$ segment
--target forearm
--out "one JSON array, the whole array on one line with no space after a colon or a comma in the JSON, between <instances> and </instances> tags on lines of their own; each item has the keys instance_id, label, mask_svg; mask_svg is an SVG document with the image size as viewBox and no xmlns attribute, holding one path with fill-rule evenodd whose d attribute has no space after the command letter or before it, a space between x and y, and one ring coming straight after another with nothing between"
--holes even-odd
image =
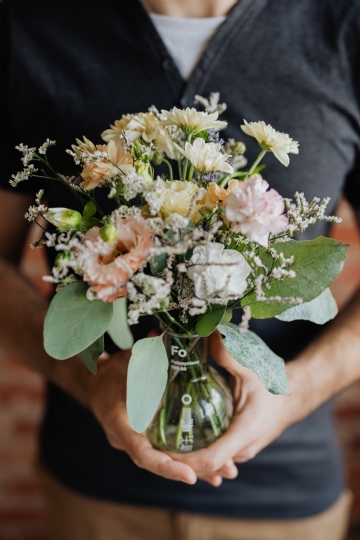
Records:
<instances>
[{"instance_id":1,"label":"forearm","mask_svg":"<svg viewBox=\"0 0 360 540\"><path fill-rule=\"evenodd\" d=\"M21 361L30 368L40 373L48 379L54 382L72 395L83 404L87 406L87 390L93 376L89 373L79 357L75 357L68 360L60 362L47 355L43 347L43 323L49 303L23 278L15 267L4 260L0 258L0 318L1 322L0 329L0 338L1 346L5 351Z\"/></svg>"},{"instance_id":2,"label":"forearm","mask_svg":"<svg viewBox=\"0 0 360 540\"><path fill-rule=\"evenodd\" d=\"M292 413L299 416L296 420L304 418L336 394L356 381L360 378L360 289L341 314L332 322L324 333L308 347L301 354L297 359L287 365L287 369L290 382L289 392L291 401L294 405Z\"/></svg>"}]
</instances>

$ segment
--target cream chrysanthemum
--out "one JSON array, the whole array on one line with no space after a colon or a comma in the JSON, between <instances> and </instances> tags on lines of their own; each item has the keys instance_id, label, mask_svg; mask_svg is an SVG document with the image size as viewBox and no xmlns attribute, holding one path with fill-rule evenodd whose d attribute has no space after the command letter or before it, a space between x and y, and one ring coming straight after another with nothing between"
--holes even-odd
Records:
<instances>
[{"instance_id":1,"label":"cream chrysanthemum","mask_svg":"<svg viewBox=\"0 0 360 540\"><path fill-rule=\"evenodd\" d=\"M176 148L190 161L196 170L202 174L214 171L221 171L229 173L233 173L233 168L226 160L232 157L230 154L225 154L221 152L221 145L218 143L206 143L201 137L195 139L193 145L188 142L185 143L185 149L183 149L175 143Z\"/></svg>"},{"instance_id":2,"label":"cream chrysanthemum","mask_svg":"<svg viewBox=\"0 0 360 540\"><path fill-rule=\"evenodd\" d=\"M121 120L115 121L114 125L111 125L110 129L104 131L101 135L104 140L108 142L111 140L118 141L123 137L124 131L128 140L132 143L141 137L146 143L154 143L160 152L165 152L168 157L174 158L174 154L173 145L170 137L165 128L160 125L159 121L155 115L151 112L146 113L140 113L136 115L124 115Z\"/></svg>"},{"instance_id":3,"label":"cream chrysanthemum","mask_svg":"<svg viewBox=\"0 0 360 540\"><path fill-rule=\"evenodd\" d=\"M175 107L170 111L162 110L162 113L166 118L160 122L161 125L166 126L178 126L187 134L196 134L203 130L214 129L218 130L226 127L228 122L217 120L218 116L218 112L208 113L202 111L198 111L194 108L179 109Z\"/></svg>"},{"instance_id":4,"label":"cream chrysanthemum","mask_svg":"<svg viewBox=\"0 0 360 540\"><path fill-rule=\"evenodd\" d=\"M112 140L119 142L119 140L122 136L124 131L127 127L130 122L135 116L132 114L127 114L122 116L121 120L116 120L114 123L110 125L110 129L105 130L101 134L102 139L106 142L110 142Z\"/></svg>"},{"instance_id":5,"label":"cream chrysanthemum","mask_svg":"<svg viewBox=\"0 0 360 540\"><path fill-rule=\"evenodd\" d=\"M244 133L255 138L263 150L271 151L275 156L283 165L288 166L289 164L289 153L294 154L299 154L299 148L298 150L299 143L291 138L288 134L277 131L270 125L266 125L264 121L248 123L245 119L244 124L240 126Z\"/></svg>"}]
</instances>

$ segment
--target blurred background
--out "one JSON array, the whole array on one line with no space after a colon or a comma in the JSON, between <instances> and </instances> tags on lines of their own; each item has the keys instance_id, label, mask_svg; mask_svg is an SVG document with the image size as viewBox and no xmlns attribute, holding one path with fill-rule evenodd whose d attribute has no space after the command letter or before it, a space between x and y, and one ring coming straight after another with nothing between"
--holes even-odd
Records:
<instances>
[{"instance_id":1,"label":"blurred background","mask_svg":"<svg viewBox=\"0 0 360 540\"><path fill-rule=\"evenodd\" d=\"M46 540L46 530L44 520L44 503L39 485L33 467L37 452L37 434L42 414L44 397L42 377L29 371L14 359L6 356L0 351L0 536L0 540ZM339 439L344 454L349 483L354 496L351 525L348 540L360 540L360 381L337 397L335 413ZM360 239L352 210L346 201L341 201L338 211L344 222L332 227L331 236L350 245L343 271L331 288L340 307L344 305L353 292L360 284ZM49 290L49 285L42 281L41 276L47 273L43 249L32 250L28 247L23 254L22 268L30 280L46 295ZM29 243L38 237L37 229L31 231ZM360 351L353 352L360 355Z\"/></svg>"}]
</instances>

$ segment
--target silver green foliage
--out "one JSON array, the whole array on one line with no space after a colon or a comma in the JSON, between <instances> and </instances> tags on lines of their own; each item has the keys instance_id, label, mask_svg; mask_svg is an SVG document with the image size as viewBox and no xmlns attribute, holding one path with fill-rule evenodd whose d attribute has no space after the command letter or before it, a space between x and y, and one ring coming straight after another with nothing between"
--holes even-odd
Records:
<instances>
[{"instance_id":1,"label":"silver green foliage","mask_svg":"<svg viewBox=\"0 0 360 540\"><path fill-rule=\"evenodd\" d=\"M124 350L129 349L133 346L134 340L127 321L127 302L126 298L121 297L113 302L113 316L107 331L110 336L112 340L119 348Z\"/></svg>"},{"instance_id":2,"label":"silver green foliage","mask_svg":"<svg viewBox=\"0 0 360 540\"><path fill-rule=\"evenodd\" d=\"M105 303L99 300L91 301L85 297L88 285L82 282L76 282L68 285L59 291L52 300L45 319L44 330L44 346L47 353L54 358L60 360L65 360L85 350L106 332L111 320L113 312L113 307L111 303Z\"/></svg>"},{"instance_id":3,"label":"silver green foliage","mask_svg":"<svg viewBox=\"0 0 360 540\"><path fill-rule=\"evenodd\" d=\"M80 353L82 359L86 366L93 375L96 375L97 371L97 361L99 357L104 351L104 336L102 335L92 344L86 349Z\"/></svg>"},{"instance_id":4,"label":"silver green foliage","mask_svg":"<svg viewBox=\"0 0 360 540\"><path fill-rule=\"evenodd\" d=\"M130 426L136 431L140 433L146 430L155 414L166 387L168 372L168 359L162 336L142 339L134 344L128 370L127 385L127 400L126 404Z\"/></svg>"},{"instance_id":5,"label":"silver green foliage","mask_svg":"<svg viewBox=\"0 0 360 540\"><path fill-rule=\"evenodd\" d=\"M327 288L316 298L311 301L293 307L276 316L277 319L288 322L301 319L303 320L307 320L320 325L324 324L335 317L338 312L337 304L329 288Z\"/></svg>"},{"instance_id":6,"label":"silver green foliage","mask_svg":"<svg viewBox=\"0 0 360 540\"><path fill-rule=\"evenodd\" d=\"M241 332L239 327L232 323L217 325L217 330L226 337L223 342L230 355L243 366L252 370L257 374L261 382L265 384L266 389L273 394L278 394L287 395L286 390L289 385L285 369L285 365L283 359L278 356L254 333L250 331Z\"/></svg>"},{"instance_id":7,"label":"silver green foliage","mask_svg":"<svg viewBox=\"0 0 360 540\"><path fill-rule=\"evenodd\" d=\"M305 302L309 302L320 295L334 280L340 272L343 266L347 246L333 239L320 236L313 240L299 241L291 240L287 242L275 244L273 248L287 258L294 256L294 263L288 266L286 270L293 270L297 273L295 278L287 278L279 280L269 279L270 288L263 286L264 293L267 298L276 296L283 297L300 297ZM252 317L259 319L270 318L281 313L289 308L289 303L273 302L269 303L257 301L255 293L243 298L241 302L242 307L250 305ZM262 248L259 253L260 258L266 263L271 263L270 256Z\"/></svg>"}]
</instances>

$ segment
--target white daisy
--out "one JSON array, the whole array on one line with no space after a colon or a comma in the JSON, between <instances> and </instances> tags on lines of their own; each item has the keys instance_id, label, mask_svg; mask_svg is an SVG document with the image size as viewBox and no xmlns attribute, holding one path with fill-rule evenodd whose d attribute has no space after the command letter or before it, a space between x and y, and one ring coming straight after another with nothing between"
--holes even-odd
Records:
<instances>
[{"instance_id":1,"label":"white daisy","mask_svg":"<svg viewBox=\"0 0 360 540\"><path fill-rule=\"evenodd\" d=\"M267 151L271 151L275 156L283 165L288 166L290 161L288 154L299 154L299 143L291 138L288 134L276 131L271 125L267 125L264 121L248 123L245 119L244 121L244 125L240 125L243 132L250 136L255 137L262 149Z\"/></svg>"},{"instance_id":2,"label":"white daisy","mask_svg":"<svg viewBox=\"0 0 360 540\"><path fill-rule=\"evenodd\" d=\"M162 110L162 113L166 118L160 122L161 125L166 126L179 126L186 134L196 134L203 130L214 129L218 130L226 127L228 122L217 120L218 116L218 112L208 113L202 111L198 111L194 108L179 109L175 107L170 111Z\"/></svg>"},{"instance_id":3,"label":"white daisy","mask_svg":"<svg viewBox=\"0 0 360 540\"><path fill-rule=\"evenodd\" d=\"M204 139L199 137L194 140L193 145L186 141L185 145L185 149L183 149L175 143L176 148L189 160L196 170L202 174L214 171L221 171L229 173L234 172L233 168L226 160L232 157L231 155L220 152L221 146L219 143L205 143Z\"/></svg>"}]
</instances>

